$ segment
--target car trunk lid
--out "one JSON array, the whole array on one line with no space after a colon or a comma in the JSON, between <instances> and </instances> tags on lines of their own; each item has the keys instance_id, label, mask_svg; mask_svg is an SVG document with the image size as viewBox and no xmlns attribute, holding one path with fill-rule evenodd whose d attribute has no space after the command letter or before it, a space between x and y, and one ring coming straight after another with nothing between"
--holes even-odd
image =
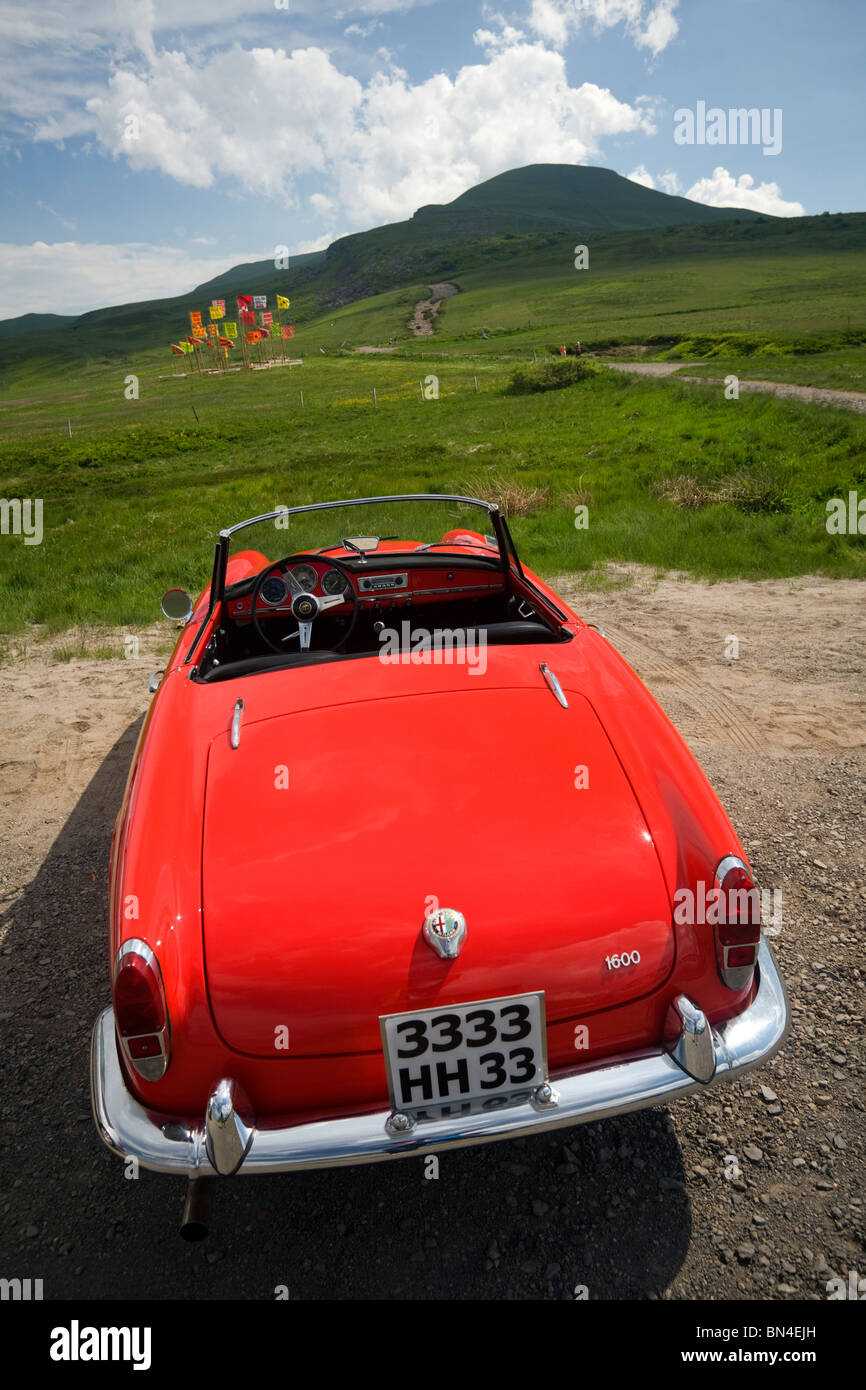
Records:
<instances>
[{"instance_id":1,"label":"car trunk lid","mask_svg":"<svg viewBox=\"0 0 866 1390\"><path fill-rule=\"evenodd\" d=\"M356 1053L380 1049L379 1015L544 989L548 1022L578 1017L653 992L669 977L674 958L671 907L651 838L626 776L594 711L583 697L570 692L566 709L542 686L528 689L482 688L363 701L245 723L237 749L226 736L214 740L209 753L203 847L203 913L207 981L215 1023L226 1042L239 1051L269 1057ZM467 938L456 960L442 960L421 937L425 914L437 907L458 909L467 921Z\"/></svg>"}]
</instances>

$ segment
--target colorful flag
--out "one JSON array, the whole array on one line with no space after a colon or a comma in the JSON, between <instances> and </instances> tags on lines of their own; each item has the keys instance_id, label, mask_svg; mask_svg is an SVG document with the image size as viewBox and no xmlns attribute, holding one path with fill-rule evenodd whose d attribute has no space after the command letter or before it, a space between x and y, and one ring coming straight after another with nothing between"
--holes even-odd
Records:
<instances>
[{"instance_id":1,"label":"colorful flag","mask_svg":"<svg viewBox=\"0 0 866 1390\"><path fill-rule=\"evenodd\" d=\"M224 318L224 307L216 306L210 306L209 313L210 319L213 321L219 320Z\"/></svg>"},{"instance_id":2,"label":"colorful flag","mask_svg":"<svg viewBox=\"0 0 866 1390\"><path fill-rule=\"evenodd\" d=\"M250 309L240 309L240 318L242 323L247 326L251 326L255 325L255 313Z\"/></svg>"},{"instance_id":3,"label":"colorful flag","mask_svg":"<svg viewBox=\"0 0 866 1390\"><path fill-rule=\"evenodd\" d=\"M251 344L256 343L261 339L262 335L261 330L249 330L246 334L246 341Z\"/></svg>"},{"instance_id":4,"label":"colorful flag","mask_svg":"<svg viewBox=\"0 0 866 1390\"><path fill-rule=\"evenodd\" d=\"M247 295L237 296L237 306L239 311L251 309L253 306L252 296Z\"/></svg>"},{"instance_id":5,"label":"colorful flag","mask_svg":"<svg viewBox=\"0 0 866 1390\"><path fill-rule=\"evenodd\" d=\"M285 335L289 338L293 338L295 335L295 329L293 325L291 325L286 328Z\"/></svg>"},{"instance_id":6,"label":"colorful flag","mask_svg":"<svg viewBox=\"0 0 866 1390\"><path fill-rule=\"evenodd\" d=\"M276 297L276 304L279 309L288 309L290 306L290 299L278 294Z\"/></svg>"},{"instance_id":7,"label":"colorful flag","mask_svg":"<svg viewBox=\"0 0 866 1390\"><path fill-rule=\"evenodd\" d=\"M269 326L273 324L273 315L272 311L263 311L261 317L261 321L263 325Z\"/></svg>"},{"instance_id":8,"label":"colorful flag","mask_svg":"<svg viewBox=\"0 0 866 1390\"><path fill-rule=\"evenodd\" d=\"M270 337L270 329L263 327L258 330L260 338L266 339Z\"/></svg>"},{"instance_id":9,"label":"colorful flag","mask_svg":"<svg viewBox=\"0 0 866 1390\"><path fill-rule=\"evenodd\" d=\"M235 339L237 336L237 324L233 321L225 321L223 325L223 329L226 336L231 339Z\"/></svg>"},{"instance_id":10,"label":"colorful flag","mask_svg":"<svg viewBox=\"0 0 866 1390\"><path fill-rule=\"evenodd\" d=\"M266 295L253 295L253 307L259 309L264 309L267 305L267 299Z\"/></svg>"},{"instance_id":11,"label":"colorful flag","mask_svg":"<svg viewBox=\"0 0 866 1390\"><path fill-rule=\"evenodd\" d=\"M202 318L200 311L190 311L190 324L193 329L201 326Z\"/></svg>"},{"instance_id":12,"label":"colorful flag","mask_svg":"<svg viewBox=\"0 0 866 1390\"><path fill-rule=\"evenodd\" d=\"M205 326L195 326L193 330L193 335L195 339L202 339L207 337Z\"/></svg>"},{"instance_id":13,"label":"colorful flag","mask_svg":"<svg viewBox=\"0 0 866 1390\"><path fill-rule=\"evenodd\" d=\"M222 310L221 317L225 314L225 299L213 299L211 303L211 307Z\"/></svg>"},{"instance_id":14,"label":"colorful flag","mask_svg":"<svg viewBox=\"0 0 866 1390\"><path fill-rule=\"evenodd\" d=\"M174 343L171 348L172 353L176 355L184 355L186 349Z\"/></svg>"},{"instance_id":15,"label":"colorful flag","mask_svg":"<svg viewBox=\"0 0 866 1390\"><path fill-rule=\"evenodd\" d=\"M229 348L233 346L231 338L226 336L221 335L218 340L220 345L225 348Z\"/></svg>"}]
</instances>

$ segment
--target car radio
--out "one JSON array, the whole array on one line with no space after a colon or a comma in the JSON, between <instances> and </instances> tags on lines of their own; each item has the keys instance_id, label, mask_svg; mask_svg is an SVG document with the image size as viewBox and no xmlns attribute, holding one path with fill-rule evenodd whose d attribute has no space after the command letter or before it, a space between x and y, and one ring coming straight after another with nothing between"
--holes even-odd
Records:
<instances>
[{"instance_id":1,"label":"car radio","mask_svg":"<svg viewBox=\"0 0 866 1390\"><path fill-rule=\"evenodd\" d=\"M394 574L374 575L366 575L360 578L358 582L359 590L364 593L383 592L404 589L408 587L408 572Z\"/></svg>"}]
</instances>

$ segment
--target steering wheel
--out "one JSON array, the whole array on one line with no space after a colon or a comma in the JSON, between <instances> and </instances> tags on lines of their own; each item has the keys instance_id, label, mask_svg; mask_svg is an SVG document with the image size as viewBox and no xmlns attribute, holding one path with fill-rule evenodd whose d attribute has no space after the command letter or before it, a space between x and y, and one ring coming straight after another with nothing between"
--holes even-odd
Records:
<instances>
[{"instance_id":1,"label":"steering wheel","mask_svg":"<svg viewBox=\"0 0 866 1390\"><path fill-rule=\"evenodd\" d=\"M291 612L298 624L298 629L280 640L284 643L298 637L300 651L309 650L313 623L322 612L345 603L351 598L352 616L348 629L331 650L338 651L345 645L354 630L359 612L359 602L351 578L351 570L345 562L329 556L327 563L345 573L348 581L346 589L341 594L319 597L304 591L291 572L291 565L304 563L309 564L309 555L299 554L290 556L262 571L255 584L252 597L252 617L254 628L263 641L276 653L285 654L285 648L270 637L261 623L258 607L259 595L266 580L279 570L291 594Z\"/></svg>"}]
</instances>

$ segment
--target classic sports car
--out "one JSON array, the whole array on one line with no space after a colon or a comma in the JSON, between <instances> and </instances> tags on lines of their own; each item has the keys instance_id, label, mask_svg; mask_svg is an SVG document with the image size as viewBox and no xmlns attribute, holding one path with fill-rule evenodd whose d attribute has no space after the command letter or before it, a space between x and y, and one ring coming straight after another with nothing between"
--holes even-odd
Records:
<instances>
[{"instance_id":1,"label":"classic sports car","mask_svg":"<svg viewBox=\"0 0 866 1390\"><path fill-rule=\"evenodd\" d=\"M548 1130L669 1101L763 1063L781 1045L787 1026L786 994L760 927L760 901L743 848L698 765L662 711L601 631L585 623L519 560L507 523L495 506L459 496L410 495L278 509L220 533L210 584L195 604L178 589L162 605L184 627L141 730L114 835L110 879L111 1006L96 1021L92 1046L92 1094L97 1129L114 1152L189 1179L184 1231L192 1239L206 1232L204 1179L390 1159Z\"/></svg>"}]
</instances>

